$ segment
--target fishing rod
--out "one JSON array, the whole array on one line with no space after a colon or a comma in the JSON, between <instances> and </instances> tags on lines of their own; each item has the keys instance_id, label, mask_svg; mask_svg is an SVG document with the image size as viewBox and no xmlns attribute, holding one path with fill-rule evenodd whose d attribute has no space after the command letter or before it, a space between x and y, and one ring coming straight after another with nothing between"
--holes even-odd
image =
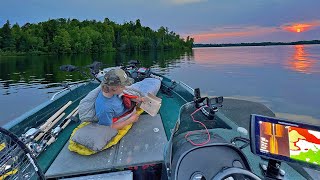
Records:
<instances>
[{"instance_id":1,"label":"fishing rod","mask_svg":"<svg viewBox=\"0 0 320 180\"><path fill-rule=\"evenodd\" d=\"M50 129L46 128L54 122L55 123L59 122L58 121L54 121L58 118L62 118L60 116L65 109L67 109L72 103L72 101L69 101L55 113L43 124L38 128L34 128L34 127L29 129L26 133L22 134L20 138L23 142L27 143L31 141L36 138L36 139L40 139L43 135L43 133L46 129L47 131Z\"/></svg>"},{"instance_id":2,"label":"fishing rod","mask_svg":"<svg viewBox=\"0 0 320 180\"><path fill-rule=\"evenodd\" d=\"M51 133L51 137L46 144L48 145L46 146L48 146L53 143L56 139L56 138L61 131L66 128L71 121L76 121L78 120L74 117L79 113L78 107L79 108L78 106L77 108L73 110L70 114L72 114L71 116L64 119L57 127L53 129Z\"/></svg>"},{"instance_id":3,"label":"fishing rod","mask_svg":"<svg viewBox=\"0 0 320 180\"><path fill-rule=\"evenodd\" d=\"M65 119L62 118L67 114L63 113L72 103L72 101L69 101L48 119L38 128L32 127L25 133L19 138L36 154L38 154L49 145L53 143L58 135L71 121L75 121L75 117L78 113L78 107L73 110ZM100 68L103 63L95 61L91 64L86 66L85 67L90 69L90 76L83 70L84 67L77 67L73 65L64 65L60 67L60 70L68 72L75 72L75 71L79 72L86 77L93 78L99 82L101 82L97 76L100 72ZM57 93L50 99L52 100ZM67 85L66 89L70 88ZM60 122L59 126L57 124ZM61 119L63 119L61 123ZM60 93L62 92L57 92Z\"/></svg>"},{"instance_id":4,"label":"fishing rod","mask_svg":"<svg viewBox=\"0 0 320 180\"><path fill-rule=\"evenodd\" d=\"M38 143L34 142L30 142L27 144L21 141L21 137L20 139L8 131L4 129L0 128L0 179L7 179L16 178L20 179L24 177L33 177L35 174L40 179L45 179L42 173L38 167L34 158L36 157L55 141L58 135L74 118L78 113L78 107L76 107L56 128L52 129L50 135L45 135L42 140ZM27 172L24 171L25 165L31 167L29 166L33 166L35 172L31 172L31 169ZM11 143L14 141L15 143Z\"/></svg>"},{"instance_id":5,"label":"fishing rod","mask_svg":"<svg viewBox=\"0 0 320 180\"><path fill-rule=\"evenodd\" d=\"M76 107L72 112L59 123L56 127L52 129L53 126L54 125L50 125L49 124L48 129L45 133L43 133L40 139L34 139L34 140L27 143L27 147L32 151L34 156L37 156L43 151L56 140L56 138L62 130L66 128L68 124L72 121L76 121L76 119L75 117L78 113L78 107ZM61 116L59 116L57 121L60 121L61 117L60 119ZM50 130L51 128L51 131L48 130Z\"/></svg>"},{"instance_id":6,"label":"fishing rod","mask_svg":"<svg viewBox=\"0 0 320 180\"><path fill-rule=\"evenodd\" d=\"M35 141L39 141L50 129L52 129L53 126L62 119L65 115L65 113L63 113L61 114L49 124L48 125L43 128L45 129L43 129L40 127L41 132L34 138Z\"/></svg>"},{"instance_id":7,"label":"fishing rod","mask_svg":"<svg viewBox=\"0 0 320 180\"><path fill-rule=\"evenodd\" d=\"M4 129L0 127L0 180L5 179L28 179L31 177L37 176L37 179L45 179L44 176L36 163L35 158L57 139L56 138L63 129L65 129L70 122L76 118L74 118L78 113L78 106L64 119L59 123L59 125L52 129L65 115L64 111L73 103L70 101L62 107L55 113L44 123L38 128L31 128L24 134L20 137L16 137L15 135ZM42 136L38 143L36 140L38 136ZM28 168L27 173L24 169ZM33 170L29 168L33 166Z\"/></svg>"}]
</instances>

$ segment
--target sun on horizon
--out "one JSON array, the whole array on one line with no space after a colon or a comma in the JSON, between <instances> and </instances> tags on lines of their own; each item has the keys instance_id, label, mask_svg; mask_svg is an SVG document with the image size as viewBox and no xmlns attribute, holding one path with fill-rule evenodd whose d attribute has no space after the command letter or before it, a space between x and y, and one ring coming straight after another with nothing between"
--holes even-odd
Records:
<instances>
[{"instance_id":1,"label":"sun on horizon","mask_svg":"<svg viewBox=\"0 0 320 180\"><path fill-rule=\"evenodd\" d=\"M290 32L299 33L300 33L310 30L312 25L308 24L295 24L288 26L284 27L285 30Z\"/></svg>"}]
</instances>

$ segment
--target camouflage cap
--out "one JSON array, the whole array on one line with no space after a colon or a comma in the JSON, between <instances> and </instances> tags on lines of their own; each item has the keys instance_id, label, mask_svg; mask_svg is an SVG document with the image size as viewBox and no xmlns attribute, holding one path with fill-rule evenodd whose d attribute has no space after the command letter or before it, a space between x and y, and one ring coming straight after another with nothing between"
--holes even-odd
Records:
<instances>
[{"instance_id":1,"label":"camouflage cap","mask_svg":"<svg viewBox=\"0 0 320 180\"><path fill-rule=\"evenodd\" d=\"M109 86L128 86L132 84L133 84L134 80L128 76L124 70L120 69L113 69L109 71L105 74L103 81L103 83Z\"/></svg>"}]
</instances>

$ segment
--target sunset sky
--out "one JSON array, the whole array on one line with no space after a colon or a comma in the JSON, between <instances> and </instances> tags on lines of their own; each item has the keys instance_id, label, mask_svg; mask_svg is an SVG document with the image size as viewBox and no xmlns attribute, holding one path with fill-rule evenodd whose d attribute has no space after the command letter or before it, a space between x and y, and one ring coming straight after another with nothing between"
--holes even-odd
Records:
<instances>
[{"instance_id":1,"label":"sunset sky","mask_svg":"<svg viewBox=\"0 0 320 180\"><path fill-rule=\"evenodd\" d=\"M35 23L57 18L74 18L82 20L89 19L102 20L106 17L120 24L129 21L141 20L142 25L150 27L155 30L162 26L168 27L170 31L174 31L184 37L189 36L194 37L196 43L224 43L255 42L270 41L275 42L282 41L286 42L290 41L309 40L320 39L320 15L319 10L320 4L320 0L118 0L114 1L106 0L26 0L11 0L6 1L2 0L0 8L0 27L4 24L7 19L13 24L17 22L21 25L27 22Z\"/></svg>"}]
</instances>

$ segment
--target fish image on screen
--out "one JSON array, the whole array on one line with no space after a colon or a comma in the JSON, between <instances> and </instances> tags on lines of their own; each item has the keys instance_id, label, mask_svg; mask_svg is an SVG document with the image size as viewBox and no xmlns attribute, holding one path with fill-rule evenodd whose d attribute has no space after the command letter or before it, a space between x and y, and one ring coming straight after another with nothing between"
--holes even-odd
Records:
<instances>
[{"instance_id":1,"label":"fish image on screen","mask_svg":"<svg viewBox=\"0 0 320 180\"><path fill-rule=\"evenodd\" d=\"M288 128L289 127L281 125L268 122L263 122L261 121L259 122L260 126L260 151L265 153L269 153L277 155L281 155L283 156L290 157L289 145L289 141Z\"/></svg>"}]
</instances>

